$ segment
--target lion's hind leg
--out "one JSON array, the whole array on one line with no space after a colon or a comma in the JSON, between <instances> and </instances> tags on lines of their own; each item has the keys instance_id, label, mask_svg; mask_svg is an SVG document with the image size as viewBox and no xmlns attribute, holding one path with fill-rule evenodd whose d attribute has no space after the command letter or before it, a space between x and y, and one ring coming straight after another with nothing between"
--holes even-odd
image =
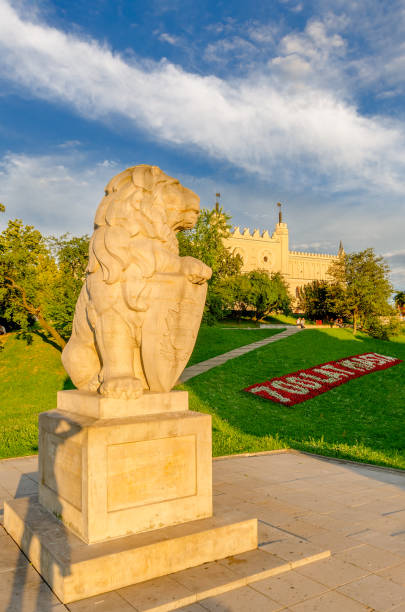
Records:
<instances>
[{"instance_id":1,"label":"lion's hind leg","mask_svg":"<svg viewBox=\"0 0 405 612\"><path fill-rule=\"evenodd\" d=\"M103 381L98 392L107 397L122 399L136 399L142 395L144 386L143 381L137 377L134 371L134 352L136 348L134 339L130 327L119 311L111 308L98 315L95 327L95 334L103 365Z\"/></svg>"},{"instance_id":2,"label":"lion's hind leg","mask_svg":"<svg viewBox=\"0 0 405 612\"><path fill-rule=\"evenodd\" d=\"M94 333L87 318L87 295L86 288L83 287L76 306L72 334L67 344L62 353L62 362L74 385L79 389L83 390L96 391L100 383L99 377L101 366L95 345L95 340Z\"/></svg>"}]
</instances>

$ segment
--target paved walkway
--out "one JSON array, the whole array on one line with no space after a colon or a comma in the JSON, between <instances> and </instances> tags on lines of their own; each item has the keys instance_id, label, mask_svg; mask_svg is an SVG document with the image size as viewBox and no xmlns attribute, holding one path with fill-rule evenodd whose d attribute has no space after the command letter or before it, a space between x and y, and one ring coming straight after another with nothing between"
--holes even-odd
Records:
<instances>
[{"instance_id":1,"label":"paved walkway","mask_svg":"<svg viewBox=\"0 0 405 612\"><path fill-rule=\"evenodd\" d=\"M215 563L211 563L139 585L132 586L65 606L53 594L0 525L0 612L140 612L146 610L160 612L177 609L187 612L316 612L405 611L405 473L325 460L295 452L282 452L213 460L214 510L219 515L237 511L244 517L259 517L259 550ZM4 499L34 495L37 491L37 457L0 461L0 508ZM328 548L332 551L330 558L294 568L279 575L256 580L248 585L240 580L247 567L257 572L263 568L263 557L275 556L287 561L300 554L306 556ZM222 583L232 581L239 587L220 594Z\"/></svg>"},{"instance_id":2,"label":"paved walkway","mask_svg":"<svg viewBox=\"0 0 405 612\"><path fill-rule=\"evenodd\" d=\"M279 326L285 330L275 335L247 345L242 346L212 358L198 363L185 369L179 379L179 383L185 382L190 379L213 368L223 364L229 360L240 356L264 346L290 336L302 330L294 326L287 327L285 326ZM268 327L279 327L277 326L269 325Z\"/></svg>"}]
</instances>

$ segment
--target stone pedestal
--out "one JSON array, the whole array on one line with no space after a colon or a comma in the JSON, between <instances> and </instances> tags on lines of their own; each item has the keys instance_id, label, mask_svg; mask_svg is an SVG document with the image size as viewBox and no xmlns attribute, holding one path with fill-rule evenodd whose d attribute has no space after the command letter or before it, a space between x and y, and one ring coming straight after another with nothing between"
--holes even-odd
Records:
<instances>
[{"instance_id":1,"label":"stone pedestal","mask_svg":"<svg viewBox=\"0 0 405 612\"><path fill-rule=\"evenodd\" d=\"M4 522L6 528L61 599L68 602L253 549L257 546L257 519L232 522L231 518L220 521L212 515L211 416L188 411L187 392L146 393L138 400L117 400L79 391L59 391L57 410L39 414L39 503L20 500L6 502Z\"/></svg>"},{"instance_id":2,"label":"stone pedestal","mask_svg":"<svg viewBox=\"0 0 405 612\"><path fill-rule=\"evenodd\" d=\"M39 502L88 544L212 516L211 416L182 409L188 394L180 392L162 394L162 408L166 406L170 409L161 413L146 412L139 414L140 408L154 408L160 394L145 394L140 402L105 399L78 392L59 392L58 406L64 409L42 413L39 418ZM132 413L120 418L96 418L97 409L108 413L123 404L129 414L133 405ZM83 416L72 411L81 408L88 413L92 410L95 416ZM177 404L181 411L173 411Z\"/></svg>"}]
</instances>

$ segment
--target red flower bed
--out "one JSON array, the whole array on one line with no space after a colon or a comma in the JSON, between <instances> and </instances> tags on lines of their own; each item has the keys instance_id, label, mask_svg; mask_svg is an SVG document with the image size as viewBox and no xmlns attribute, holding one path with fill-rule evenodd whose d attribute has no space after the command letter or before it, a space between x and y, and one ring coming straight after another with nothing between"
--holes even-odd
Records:
<instances>
[{"instance_id":1,"label":"red flower bed","mask_svg":"<svg viewBox=\"0 0 405 612\"><path fill-rule=\"evenodd\" d=\"M366 353L344 358L337 361L332 361L269 380L262 383L253 384L243 390L273 401L289 406L294 405L326 392L330 389L354 379L379 370L383 370L401 363L400 359L376 353Z\"/></svg>"}]
</instances>

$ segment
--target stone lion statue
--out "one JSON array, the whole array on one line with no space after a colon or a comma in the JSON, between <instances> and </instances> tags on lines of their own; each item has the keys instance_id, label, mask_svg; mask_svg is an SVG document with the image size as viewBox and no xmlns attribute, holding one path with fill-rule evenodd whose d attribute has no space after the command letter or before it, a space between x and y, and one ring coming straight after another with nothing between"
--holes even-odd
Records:
<instances>
[{"instance_id":1,"label":"stone lion statue","mask_svg":"<svg viewBox=\"0 0 405 612\"><path fill-rule=\"evenodd\" d=\"M109 182L95 216L94 232L90 242L86 279L76 305L72 335L62 354L63 365L78 389L98 392L107 397L120 398L137 398L146 390L161 392L170 390L186 365L193 348L200 323L206 296L207 282L211 275L211 269L196 258L179 256L176 231L193 227L199 215L199 197L155 166L139 165L121 172Z\"/></svg>"}]
</instances>

